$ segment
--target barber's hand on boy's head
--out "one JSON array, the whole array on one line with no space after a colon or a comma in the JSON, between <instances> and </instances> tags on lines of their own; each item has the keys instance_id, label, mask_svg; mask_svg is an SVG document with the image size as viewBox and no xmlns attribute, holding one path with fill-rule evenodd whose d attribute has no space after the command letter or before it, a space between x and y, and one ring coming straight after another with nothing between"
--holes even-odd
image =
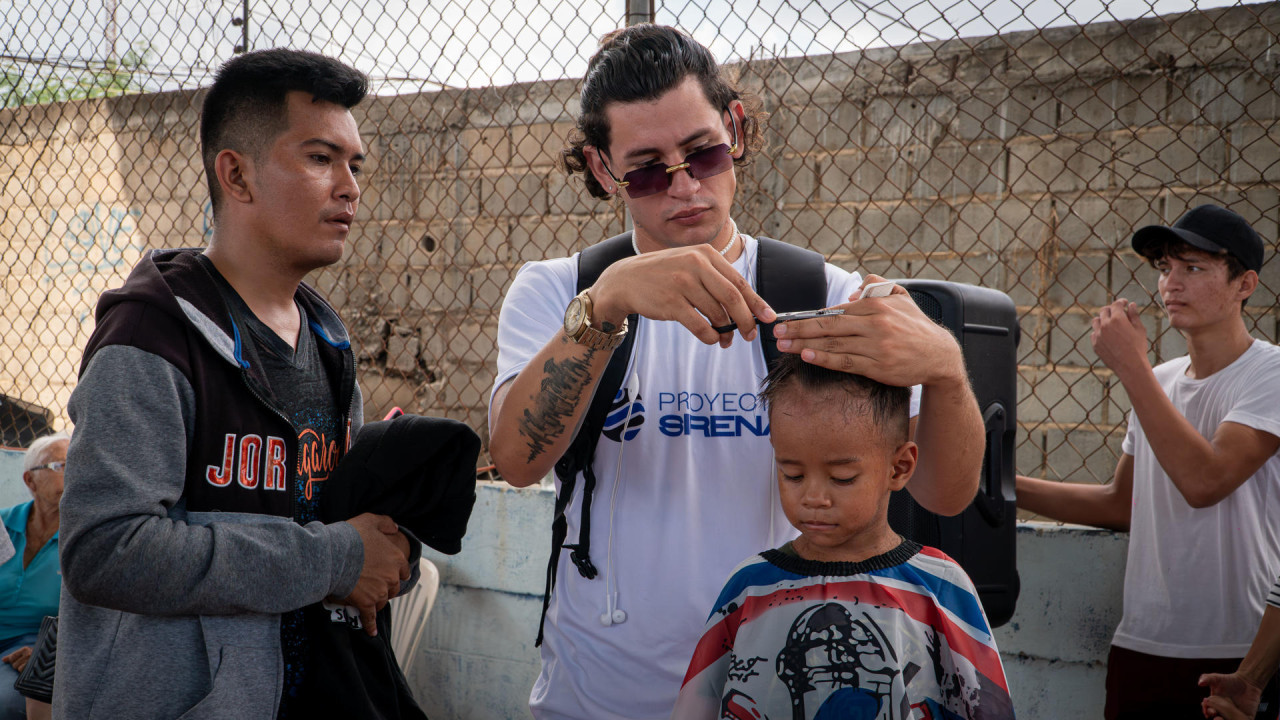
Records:
<instances>
[{"instance_id":1,"label":"barber's hand on boy's head","mask_svg":"<svg viewBox=\"0 0 1280 720\"><path fill-rule=\"evenodd\" d=\"M860 291L854 293L849 303L837 307L844 308L844 314L780 324L773 329L781 351L799 354L807 362L831 369L860 374L889 385L904 386L933 383L967 378L959 345L948 331L931 320L917 306L903 287L896 286L888 297L859 299ZM884 279L869 274L864 280L864 286Z\"/></svg>"}]
</instances>

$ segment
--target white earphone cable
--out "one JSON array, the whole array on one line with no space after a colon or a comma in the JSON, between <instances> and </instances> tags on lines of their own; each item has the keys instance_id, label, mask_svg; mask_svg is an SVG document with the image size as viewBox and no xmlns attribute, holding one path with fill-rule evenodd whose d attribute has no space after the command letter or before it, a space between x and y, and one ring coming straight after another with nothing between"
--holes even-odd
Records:
<instances>
[{"instance_id":1,"label":"white earphone cable","mask_svg":"<svg viewBox=\"0 0 1280 720\"><path fill-rule=\"evenodd\" d=\"M627 414L622 424L619 438L620 446L615 468L614 481L610 501L608 540L606 548L605 599L605 612L600 619L602 624L608 626L626 621L625 612L617 608L617 593L612 571L613 567L613 553L614 523L617 498L622 479L622 462L627 440L628 429L638 400L639 388L638 375L632 370L627 383L628 403Z\"/></svg>"}]
</instances>

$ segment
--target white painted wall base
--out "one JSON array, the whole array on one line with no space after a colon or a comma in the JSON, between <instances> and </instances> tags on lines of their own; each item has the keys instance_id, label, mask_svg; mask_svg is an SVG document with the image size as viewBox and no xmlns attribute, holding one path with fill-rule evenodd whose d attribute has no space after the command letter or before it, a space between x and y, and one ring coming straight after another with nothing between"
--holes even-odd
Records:
<instances>
[{"instance_id":1,"label":"white painted wall base","mask_svg":"<svg viewBox=\"0 0 1280 720\"><path fill-rule=\"evenodd\" d=\"M1017 607L1011 622L994 630L1019 718L1023 720L1095 720L1103 715L1105 662L1114 628L1119 623L1128 535L1101 530L1041 523L1027 523L1018 526L1017 540L1018 564L1022 587Z\"/></svg>"},{"instance_id":2,"label":"white painted wall base","mask_svg":"<svg viewBox=\"0 0 1280 720\"><path fill-rule=\"evenodd\" d=\"M527 697L539 670L538 651L533 645L540 613L554 496L542 487L519 490L486 482L478 488L478 500L461 553L451 557L428 551L428 556L440 567L442 587L419 655L406 673L429 717L442 720L488 720L528 718ZM1128 535L1071 526L1030 523L1018 527L1018 562L1022 585L1020 600L1011 622L995 631L1020 720L1094 720L1102 714L1106 652L1119 616Z\"/></svg>"}]
</instances>

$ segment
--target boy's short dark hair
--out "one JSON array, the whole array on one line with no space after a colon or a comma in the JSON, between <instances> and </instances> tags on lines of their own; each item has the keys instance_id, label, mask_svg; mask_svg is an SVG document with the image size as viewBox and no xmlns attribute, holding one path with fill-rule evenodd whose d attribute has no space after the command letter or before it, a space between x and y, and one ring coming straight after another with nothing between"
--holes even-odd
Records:
<instances>
[{"instance_id":1,"label":"boy's short dark hair","mask_svg":"<svg viewBox=\"0 0 1280 720\"><path fill-rule=\"evenodd\" d=\"M603 37L599 48L590 60L580 94L580 116L561 154L561 163L570 174L582 173L590 195L604 200L611 197L589 171L583 148L588 145L607 151L610 141L610 130L606 110L609 104L656 100L691 76L697 78L708 101L714 108L724 111L734 99L744 104L745 118L739 127L742 155L733 162L741 167L748 164L750 156L763 146L761 124L767 114L761 111L762 103L757 96L741 91L723 72L709 50L685 33L673 27L644 23L609 33Z\"/></svg>"},{"instance_id":2,"label":"boy's short dark hair","mask_svg":"<svg viewBox=\"0 0 1280 720\"><path fill-rule=\"evenodd\" d=\"M314 102L325 101L350 109L362 101L368 91L368 79L363 73L333 58L311 52L277 48L238 55L221 66L203 103L200 132L203 162L215 217L222 199L215 168L216 157L224 149L232 149L255 157L287 127L287 92L299 91L311 94Z\"/></svg>"},{"instance_id":3,"label":"boy's short dark hair","mask_svg":"<svg viewBox=\"0 0 1280 720\"><path fill-rule=\"evenodd\" d=\"M797 354L783 354L773 364L763 383L759 398L770 411L780 399L797 390L817 391L830 389L842 391L847 394L846 412L870 412L875 424L884 429L884 437L896 445L909 440L909 411L911 392L910 388L887 385L864 376L829 369L806 362Z\"/></svg>"}]
</instances>

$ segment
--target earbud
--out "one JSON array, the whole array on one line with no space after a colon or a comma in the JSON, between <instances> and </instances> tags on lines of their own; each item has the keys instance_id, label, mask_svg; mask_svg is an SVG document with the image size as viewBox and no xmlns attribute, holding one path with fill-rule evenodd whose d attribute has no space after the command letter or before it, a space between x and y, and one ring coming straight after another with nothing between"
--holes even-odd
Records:
<instances>
[{"instance_id":1,"label":"earbud","mask_svg":"<svg viewBox=\"0 0 1280 720\"><path fill-rule=\"evenodd\" d=\"M608 627L617 624L621 624L626 622L627 618L626 612L620 609L616 609L611 612L607 610L599 616L599 621L603 626Z\"/></svg>"},{"instance_id":2,"label":"earbud","mask_svg":"<svg viewBox=\"0 0 1280 720\"><path fill-rule=\"evenodd\" d=\"M626 612L620 609L616 608L616 592L606 598L606 609L599 617L599 621L603 626L608 627L626 622L627 618Z\"/></svg>"}]
</instances>

